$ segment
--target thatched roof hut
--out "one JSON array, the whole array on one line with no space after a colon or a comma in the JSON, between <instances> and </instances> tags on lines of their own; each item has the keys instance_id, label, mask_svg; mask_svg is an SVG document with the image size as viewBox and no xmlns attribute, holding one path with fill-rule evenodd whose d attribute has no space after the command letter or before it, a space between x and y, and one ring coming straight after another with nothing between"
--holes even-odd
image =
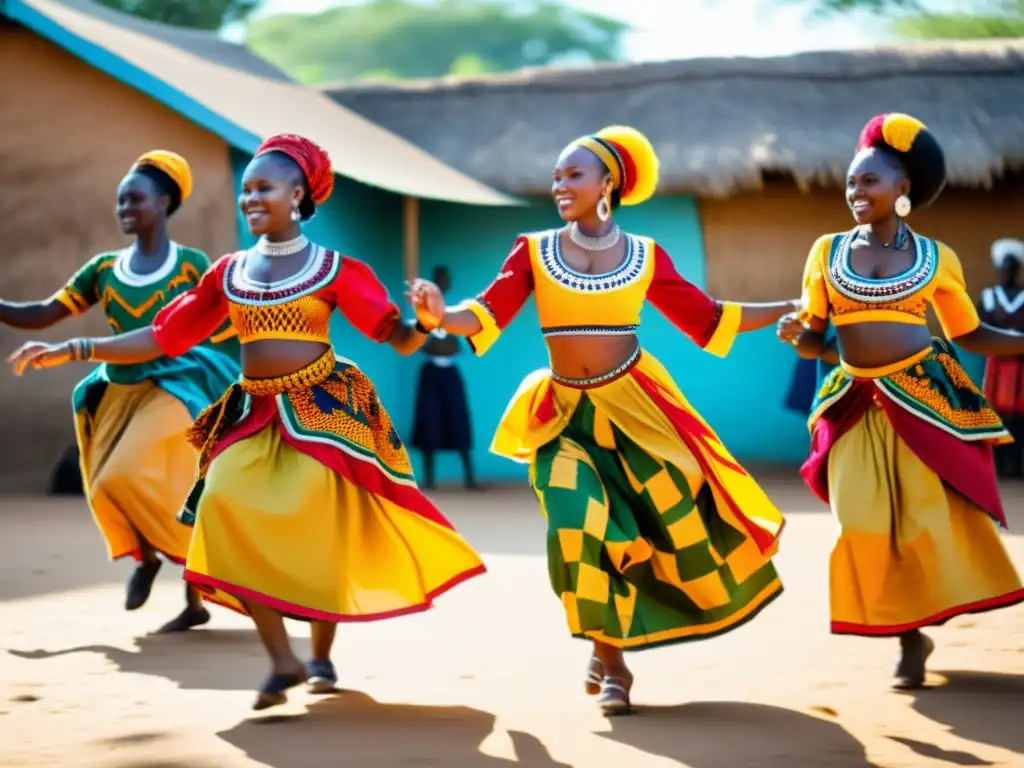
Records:
<instances>
[{"instance_id":1,"label":"thatched roof hut","mask_svg":"<svg viewBox=\"0 0 1024 768\"><path fill-rule=\"evenodd\" d=\"M896 110L916 115L935 131L947 150L951 185L987 187L1008 170L1024 168L1024 39L974 42L921 44L859 51L810 53L768 59L734 58L523 71L501 76L400 83L335 85L324 88L335 100L396 133L488 185L517 194L546 193L553 161L566 142L610 123L634 125L650 137L662 159L662 191L718 196L761 187L765 173L789 173L801 187L842 182L859 129L872 115Z\"/></svg>"}]
</instances>

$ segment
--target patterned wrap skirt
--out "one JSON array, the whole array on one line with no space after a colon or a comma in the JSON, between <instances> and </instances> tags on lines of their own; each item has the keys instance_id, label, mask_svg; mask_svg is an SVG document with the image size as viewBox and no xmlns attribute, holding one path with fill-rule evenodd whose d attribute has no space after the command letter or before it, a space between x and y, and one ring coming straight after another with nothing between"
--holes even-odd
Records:
<instances>
[{"instance_id":1,"label":"patterned wrap skirt","mask_svg":"<svg viewBox=\"0 0 1024 768\"><path fill-rule=\"evenodd\" d=\"M245 614L241 600L260 602L292 618L335 622L380 620L426 610L437 596L485 570L480 557L416 485L408 455L370 380L349 361L337 359L331 351L305 369L280 379L244 379L198 418L189 436L200 452L200 481L181 519L195 526L184 577L207 598Z\"/></svg>"},{"instance_id":2,"label":"patterned wrap skirt","mask_svg":"<svg viewBox=\"0 0 1024 768\"><path fill-rule=\"evenodd\" d=\"M642 351L633 365L616 378L585 390L553 379L548 370L537 371L525 380L507 408L491 447L494 453L531 464L531 481L548 524L547 547L551 586L562 603L571 635L631 650L706 638L732 629L751 619L783 590L772 560L783 523L782 517L750 475L731 456L702 418L691 408L667 372L652 356Z\"/></svg>"},{"instance_id":3,"label":"patterned wrap skirt","mask_svg":"<svg viewBox=\"0 0 1024 768\"><path fill-rule=\"evenodd\" d=\"M855 379L837 367L825 379L813 405L809 425L812 432L811 453L801 472L809 487L830 506L841 527L830 560L831 630L838 635L893 636L931 625L939 625L958 615L995 609L1024 601L1022 583L1004 548L998 529L1007 527L992 460L992 446L1011 440L999 417L963 369L952 345L934 338L931 349L904 370L876 379Z\"/></svg>"}]
</instances>

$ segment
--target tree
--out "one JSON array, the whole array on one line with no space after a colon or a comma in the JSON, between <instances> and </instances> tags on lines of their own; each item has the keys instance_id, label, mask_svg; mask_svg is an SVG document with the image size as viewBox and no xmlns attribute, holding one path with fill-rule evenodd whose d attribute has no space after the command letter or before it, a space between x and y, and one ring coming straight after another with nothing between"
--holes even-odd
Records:
<instances>
[{"instance_id":1,"label":"tree","mask_svg":"<svg viewBox=\"0 0 1024 768\"><path fill-rule=\"evenodd\" d=\"M251 13L259 7L261 0L96 0L101 4L116 10L146 19L176 26L212 30L218 30L228 23L244 20Z\"/></svg>"},{"instance_id":2,"label":"tree","mask_svg":"<svg viewBox=\"0 0 1024 768\"><path fill-rule=\"evenodd\" d=\"M1020 37L1024 36L1024 0L961 0L956 11L933 12L928 10L929 3L924 0L815 0L815 10L826 15L860 10L890 16L893 30L900 37L914 39L966 39Z\"/></svg>"},{"instance_id":3,"label":"tree","mask_svg":"<svg viewBox=\"0 0 1024 768\"><path fill-rule=\"evenodd\" d=\"M452 73L490 73L544 65L565 60L606 61L618 59L620 39L629 25L594 14L578 11L555 0L535 0L529 8L502 0L370 0L361 4L336 7L315 15L284 14L248 22L247 43L253 50L300 81L319 82L380 76L399 78L437 77Z\"/></svg>"}]
</instances>

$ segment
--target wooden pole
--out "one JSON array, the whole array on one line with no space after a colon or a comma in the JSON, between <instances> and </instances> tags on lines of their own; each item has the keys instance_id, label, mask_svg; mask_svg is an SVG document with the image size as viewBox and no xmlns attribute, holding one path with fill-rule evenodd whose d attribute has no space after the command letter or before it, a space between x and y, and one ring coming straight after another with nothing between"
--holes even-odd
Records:
<instances>
[{"instance_id":1,"label":"wooden pole","mask_svg":"<svg viewBox=\"0 0 1024 768\"><path fill-rule=\"evenodd\" d=\"M414 197L403 197L403 271L405 278L410 281L419 276L420 260L419 217L419 199Z\"/></svg>"}]
</instances>

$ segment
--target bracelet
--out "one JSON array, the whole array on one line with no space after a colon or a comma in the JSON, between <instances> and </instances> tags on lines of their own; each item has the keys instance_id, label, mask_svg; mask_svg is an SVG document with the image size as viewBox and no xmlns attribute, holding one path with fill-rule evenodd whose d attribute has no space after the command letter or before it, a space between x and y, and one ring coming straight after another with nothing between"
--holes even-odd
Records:
<instances>
[{"instance_id":1,"label":"bracelet","mask_svg":"<svg viewBox=\"0 0 1024 768\"><path fill-rule=\"evenodd\" d=\"M94 356L94 344L90 339L86 338L73 339L69 343L69 350L72 361L85 362L91 361Z\"/></svg>"},{"instance_id":2,"label":"bracelet","mask_svg":"<svg viewBox=\"0 0 1024 768\"><path fill-rule=\"evenodd\" d=\"M425 335L429 335L441 325L439 324L429 329L423 325L421 321L417 317L417 319L413 327L419 333Z\"/></svg>"}]
</instances>

